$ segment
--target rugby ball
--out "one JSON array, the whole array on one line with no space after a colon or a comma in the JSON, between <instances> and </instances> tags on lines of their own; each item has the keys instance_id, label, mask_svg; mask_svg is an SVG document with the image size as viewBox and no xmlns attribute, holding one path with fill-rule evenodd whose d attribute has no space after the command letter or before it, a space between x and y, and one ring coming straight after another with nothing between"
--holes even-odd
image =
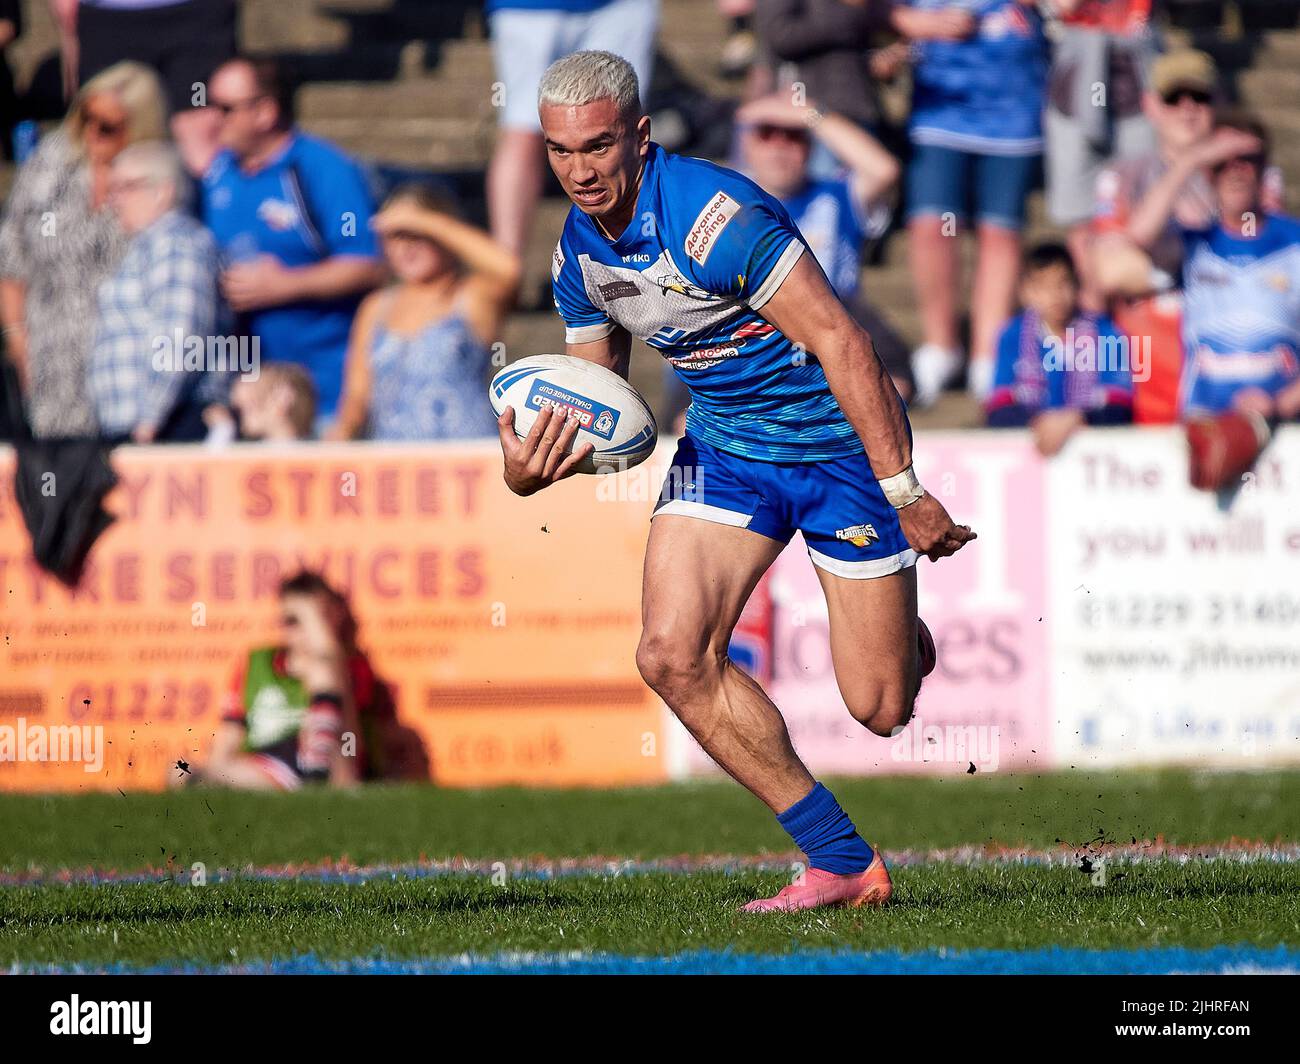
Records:
<instances>
[{"instance_id":1,"label":"rugby ball","mask_svg":"<svg viewBox=\"0 0 1300 1064\"><path fill-rule=\"evenodd\" d=\"M595 449L576 469L584 473L608 473L632 468L646 459L654 449L658 432L655 418L644 398L626 381L611 370L584 359L556 354L541 354L523 358L501 369L490 382L489 396L493 411L499 416L506 407L513 407L516 436L524 440L542 410L549 407L559 415L578 418L579 426L573 447L589 441Z\"/></svg>"}]
</instances>

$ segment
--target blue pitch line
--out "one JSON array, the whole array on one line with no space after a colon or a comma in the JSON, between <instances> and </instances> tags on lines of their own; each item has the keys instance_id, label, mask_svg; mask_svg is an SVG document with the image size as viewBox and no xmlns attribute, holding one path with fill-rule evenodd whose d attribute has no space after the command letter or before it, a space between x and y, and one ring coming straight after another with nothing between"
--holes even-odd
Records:
<instances>
[{"instance_id":1,"label":"blue pitch line","mask_svg":"<svg viewBox=\"0 0 1300 1064\"><path fill-rule=\"evenodd\" d=\"M1004 866L1079 867L1082 856L1101 857L1117 864L1208 862L1287 864L1300 863L1300 847L1290 845L1255 851L1220 851L1213 847L1176 853L1107 852L1086 850L991 854L974 849L970 853L922 852L901 851L886 855L894 869L941 865L962 868ZM503 862L510 879L544 881L579 878L607 878L652 875L688 875L711 871L729 874L788 872L797 854L738 858L706 858L693 863L675 859L564 861L534 863L511 858ZM346 867L262 866L210 871L209 883L248 881L305 881L324 884L361 885L371 882L405 879L483 878L494 873L494 866L479 859L465 864L442 861L424 863ZM153 869L122 873L112 870L89 870L32 876L0 873L0 887L85 885L92 886L155 884L187 880L188 872Z\"/></svg>"},{"instance_id":2,"label":"blue pitch line","mask_svg":"<svg viewBox=\"0 0 1300 1064\"><path fill-rule=\"evenodd\" d=\"M688 974L758 975L1005 974L1061 975L1066 974L1251 974L1263 972L1300 975L1300 950L1282 946L1268 948L1238 945L1196 949L1091 950L1056 947L1024 951L983 949L956 951L944 949L910 953L814 950L781 955L708 950L658 957L595 953L521 953L492 956L470 955L417 959L363 958L329 960L310 955L250 964L206 966L189 964L155 967L58 965L17 968L12 973L70 974L447 974L683 975Z\"/></svg>"}]
</instances>

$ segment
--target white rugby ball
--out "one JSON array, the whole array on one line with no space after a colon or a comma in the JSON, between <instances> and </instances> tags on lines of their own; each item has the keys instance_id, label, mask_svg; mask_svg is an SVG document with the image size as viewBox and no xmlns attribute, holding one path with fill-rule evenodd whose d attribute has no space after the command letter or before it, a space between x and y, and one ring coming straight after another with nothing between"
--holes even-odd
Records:
<instances>
[{"instance_id":1,"label":"white rugby ball","mask_svg":"<svg viewBox=\"0 0 1300 1064\"><path fill-rule=\"evenodd\" d=\"M626 380L607 368L577 357L554 354L541 354L523 358L501 369L490 382L489 395L493 411L499 416L506 407L513 407L516 436L524 440L542 410L548 407L566 417L576 417L580 424L572 448L590 441L595 450L577 466L577 471L585 473L607 473L628 469L644 461L654 450L658 431L654 415L641 395Z\"/></svg>"}]
</instances>

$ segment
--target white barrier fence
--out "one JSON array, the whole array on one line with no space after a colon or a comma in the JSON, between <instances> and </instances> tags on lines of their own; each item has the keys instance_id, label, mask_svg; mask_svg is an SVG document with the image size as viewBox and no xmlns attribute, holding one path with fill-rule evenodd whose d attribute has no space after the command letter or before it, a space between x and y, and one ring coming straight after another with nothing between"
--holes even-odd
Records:
<instances>
[{"instance_id":1,"label":"white barrier fence","mask_svg":"<svg viewBox=\"0 0 1300 1064\"><path fill-rule=\"evenodd\" d=\"M815 771L857 774L993 771L1015 767L1077 767L1185 763L1246 766L1300 762L1300 429L1282 431L1232 497L1197 492L1188 487L1185 443L1179 430L1125 430L1081 432L1053 461L1040 460L1026 433L923 433L917 442L917 465L923 481L959 521L973 525L981 538L954 558L920 565L920 607L939 644L940 668L924 685L913 724L894 740L872 736L850 719L833 678L825 603L802 543L796 538L772 572L774 675L768 687L786 717L797 748ZM681 772L708 771L711 764L682 732ZM861 639L872 639L869 621L862 619Z\"/></svg>"}]
</instances>

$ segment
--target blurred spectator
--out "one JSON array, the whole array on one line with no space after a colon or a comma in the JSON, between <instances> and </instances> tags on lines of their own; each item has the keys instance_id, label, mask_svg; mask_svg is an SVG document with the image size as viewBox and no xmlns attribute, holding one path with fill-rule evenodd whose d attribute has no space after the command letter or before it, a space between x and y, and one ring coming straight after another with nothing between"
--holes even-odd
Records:
<instances>
[{"instance_id":1,"label":"blurred spectator","mask_svg":"<svg viewBox=\"0 0 1300 1064\"><path fill-rule=\"evenodd\" d=\"M496 421L484 397L494 343L513 304L520 277L519 259L484 232L455 218L451 204L425 185L406 185L394 191L372 224L382 239L384 254L399 283L366 297L356 317L350 341L340 415L330 438L347 439L367 434L376 440L422 440L459 439L497 435Z\"/></svg>"},{"instance_id":2,"label":"blurred spectator","mask_svg":"<svg viewBox=\"0 0 1300 1064\"><path fill-rule=\"evenodd\" d=\"M959 319L960 228L973 217L977 235L977 255L970 297L971 338L970 385L975 394L986 394L993 370L998 331L1012 311L1020 258L1020 237L1028 194L1036 177L1042 145L1041 118L1045 95L1048 48L1038 10L1022 0L971 0L960 9L946 8L948 0L909 0L918 13L950 19L948 29L918 28L916 34L943 32L943 39L923 39L914 48L914 89L909 131L914 153L906 174L912 272L921 315L924 344L912 355L918 403L932 403L960 372Z\"/></svg>"},{"instance_id":3,"label":"blurred spectator","mask_svg":"<svg viewBox=\"0 0 1300 1064\"><path fill-rule=\"evenodd\" d=\"M1152 127L1143 114L1142 93L1157 44L1149 23L1153 0L1054 0L1054 10L1064 23L1054 37L1047 106L1044 118L1047 201L1051 222L1068 230L1067 241L1084 282L1084 304L1097 308L1103 302L1092 282L1088 244L1097 178L1106 159L1124 159L1148 153L1154 147Z\"/></svg>"},{"instance_id":4,"label":"blurred spectator","mask_svg":"<svg viewBox=\"0 0 1300 1064\"><path fill-rule=\"evenodd\" d=\"M14 127L21 116L13 76L7 57L8 48L21 34L23 29L21 0L0 0L0 158L13 158L12 136Z\"/></svg>"},{"instance_id":5,"label":"blurred spectator","mask_svg":"<svg viewBox=\"0 0 1300 1064\"><path fill-rule=\"evenodd\" d=\"M340 394L348 332L361 297L382 282L385 273L370 226L373 200L358 164L334 146L297 130L293 123L292 90L272 61L236 59L220 67L211 81L210 100L222 117L221 136L224 147L204 177L203 218L215 235L223 255L222 291L249 335L257 338L262 362L288 361L302 365L311 373L318 395L318 433L332 422Z\"/></svg>"},{"instance_id":6,"label":"blurred spectator","mask_svg":"<svg viewBox=\"0 0 1300 1064\"><path fill-rule=\"evenodd\" d=\"M755 0L755 25L762 47L772 61L786 65L777 76L777 89L796 82L808 99L815 99L827 112L833 112L879 135L885 119L872 66L870 48L876 34L890 27L890 3L875 0Z\"/></svg>"},{"instance_id":7,"label":"blurred spectator","mask_svg":"<svg viewBox=\"0 0 1300 1064\"><path fill-rule=\"evenodd\" d=\"M486 179L491 235L510 252L522 258L530 232L544 174L543 142L537 111L537 91L543 71L555 60L575 51L591 49L610 51L628 60L636 71L643 96L649 91L658 18L659 0L488 0L487 9L498 86L503 90L500 130Z\"/></svg>"},{"instance_id":8,"label":"blurred spectator","mask_svg":"<svg viewBox=\"0 0 1300 1064\"><path fill-rule=\"evenodd\" d=\"M1144 111L1156 133L1157 147L1152 151L1103 170L1098 179L1091 254L1093 278L1103 296L1110 300L1117 321L1128 336L1150 336L1151 362L1148 380L1135 382L1134 420L1143 424L1165 424L1177 421L1183 358L1182 303L1178 285L1184 248L1178 228L1200 229L1213 222L1217 210L1208 172L1191 170L1181 185L1168 223L1148 249L1137 245L1127 231L1134 209L1177 160L1184 158L1211 135L1214 124L1214 102L1218 92L1218 75L1212 60L1203 52L1184 50L1159 57L1152 66L1150 88L1143 98ZM1271 167L1265 173L1263 195L1266 208L1276 212L1282 207L1282 181L1279 169Z\"/></svg>"},{"instance_id":9,"label":"blurred spectator","mask_svg":"<svg viewBox=\"0 0 1300 1064\"><path fill-rule=\"evenodd\" d=\"M87 366L95 329L97 286L115 269L124 248L124 237L106 204L111 162L127 145L142 140L158 140L166 135L166 104L156 74L140 64L122 62L85 83L60 129L42 139L34 155L20 168L0 231L0 317L4 325L7 352L23 379L29 419L36 437L94 436L97 430L87 387Z\"/></svg>"},{"instance_id":10,"label":"blurred spectator","mask_svg":"<svg viewBox=\"0 0 1300 1064\"><path fill-rule=\"evenodd\" d=\"M262 366L257 378L240 378L231 387L231 405L238 416L240 439L259 441L299 441L312 439L316 412L316 392L310 376L301 366L290 363L271 363Z\"/></svg>"},{"instance_id":11,"label":"blurred spectator","mask_svg":"<svg viewBox=\"0 0 1300 1064\"><path fill-rule=\"evenodd\" d=\"M283 581L279 590L281 638L276 645L254 649L236 673L206 765L194 769L190 781L241 789L292 790L312 781L344 787L379 775L387 732L397 724L391 698L356 643L357 627L347 600L316 573L302 572Z\"/></svg>"},{"instance_id":12,"label":"blurred spectator","mask_svg":"<svg viewBox=\"0 0 1300 1064\"><path fill-rule=\"evenodd\" d=\"M184 209L189 186L178 153L161 142L141 142L124 149L113 162L108 191L110 205L129 241L122 262L98 289L98 326L89 366L89 387L101 436L113 442L191 442L203 439L207 430L202 416L204 407L225 399L225 374L208 363L218 325L217 252L211 234ZM200 357L194 360L190 349L197 343Z\"/></svg>"},{"instance_id":13,"label":"blurred spectator","mask_svg":"<svg viewBox=\"0 0 1300 1064\"><path fill-rule=\"evenodd\" d=\"M882 236L888 226L900 172L898 161L872 136L841 115L791 103L785 94L780 93L745 104L737 114L744 171L785 205L838 295L870 333L874 346L905 400L911 396L911 377L906 344L860 293L861 258L865 241ZM835 178L816 179L809 176L809 164L814 142L821 144L841 167Z\"/></svg>"},{"instance_id":14,"label":"blurred spectator","mask_svg":"<svg viewBox=\"0 0 1300 1064\"><path fill-rule=\"evenodd\" d=\"M1264 126L1250 114L1230 114L1219 117L1213 136L1183 153L1149 190L1129 220L1128 233L1141 247L1154 247L1164 235L1187 183L1199 173L1207 174L1214 199L1213 219L1198 225L1178 224L1184 247L1184 332L1186 355L1180 400L1184 418L1234 411L1270 422L1295 419L1300 413L1300 222L1269 210L1263 201L1270 140Z\"/></svg>"},{"instance_id":15,"label":"blurred spectator","mask_svg":"<svg viewBox=\"0 0 1300 1064\"><path fill-rule=\"evenodd\" d=\"M729 33L720 50L719 71L724 77L733 78L742 77L749 71L757 56L758 43L752 26L756 0L716 0L718 12L730 21Z\"/></svg>"},{"instance_id":16,"label":"blurred spectator","mask_svg":"<svg viewBox=\"0 0 1300 1064\"><path fill-rule=\"evenodd\" d=\"M130 59L148 65L158 73L166 91L171 113L171 131L190 173L200 175L214 154L220 119L206 99L207 83L215 69L236 54L236 0L49 0L60 30L66 79L72 88L116 63Z\"/></svg>"},{"instance_id":17,"label":"blurred spectator","mask_svg":"<svg viewBox=\"0 0 1300 1064\"><path fill-rule=\"evenodd\" d=\"M1071 253L1063 244L1044 244L1031 249L1025 257L1019 295L1024 310L1004 327L999 342L993 387L986 405L990 427L1031 427L1040 454L1054 456L1077 429L1084 425L1126 424L1131 421L1131 382L1128 343L1108 317L1079 309L1080 283Z\"/></svg>"}]
</instances>

